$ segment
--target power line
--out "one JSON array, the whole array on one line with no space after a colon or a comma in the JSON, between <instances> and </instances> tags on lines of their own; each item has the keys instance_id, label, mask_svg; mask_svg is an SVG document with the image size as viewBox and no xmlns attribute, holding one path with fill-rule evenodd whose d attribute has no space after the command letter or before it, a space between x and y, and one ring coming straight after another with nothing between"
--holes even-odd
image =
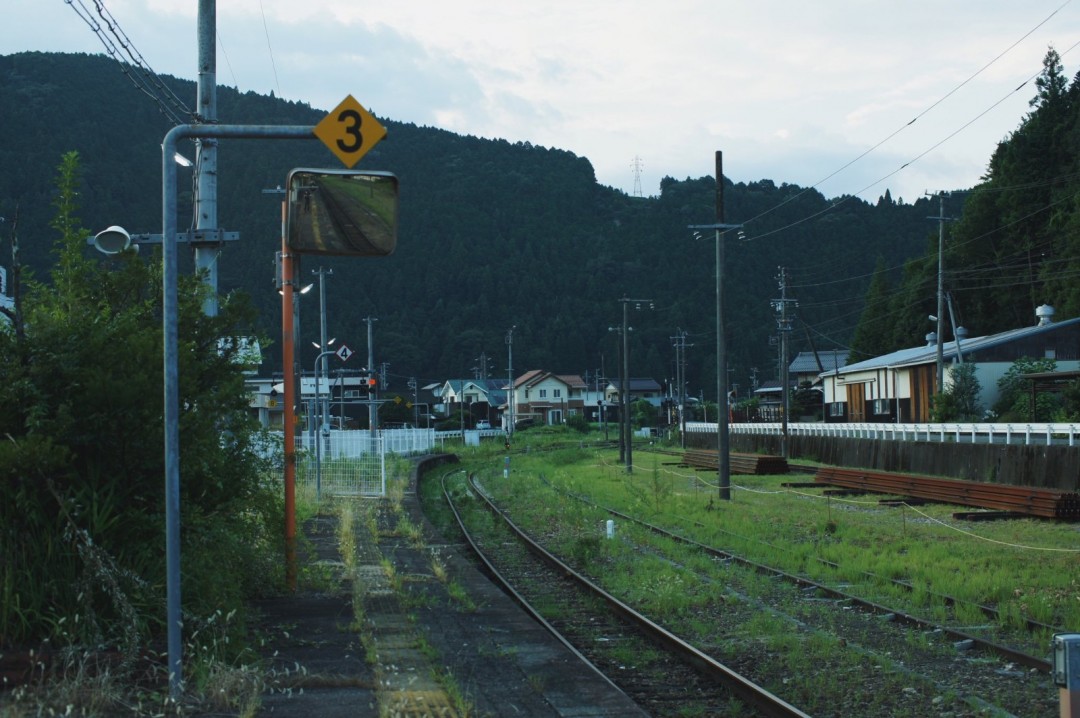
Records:
<instances>
[{"instance_id":1,"label":"power line","mask_svg":"<svg viewBox=\"0 0 1080 718\"><path fill-rule=\"evenodd\" d=\"M264 31L266 37L271 66L274 76L275 86L277 89L279 99L282 95L278 77L274 56L264 9L262 0L260 0L260 10Z\"/></svg>"},{"instance_id":2,"label":"power line","mask_svg":"<svg viewBox=\"0 0 1080 718\"><path fill-rule=\"evenodd\" d=\"M183 115L198 120L198 115L185 105L166 85L140 54L101 0L93 0L96 12L105 25L104 29L82 0L64 0L99 38L109 55L113 57L135 86L154 100L162 114L176 125L184 124ZM128 58L129 63L124 61L123 56ZM137 73L131 71L133 67Z\"/></svg>"},{"instance_id":3,"label":"power line","mask_svg":"<svg viewBox=\"0 0 1080 718\"><path fill-rule=\"evenodd\" d=\"M778 204L745 221L744 225L749 224L775 211L816 188L865 157L880 147L924 116L995 63L1052 18L1073 0L1067 0L1034 27L974 73L905 124L849 162L812 185L793 195L786 198ZM827 212L851 198L860 195L896 174L920 159L968 127L1021 89L1042 72L1041 69L974 118L946 137L898 168L855 193L844 197L827 208L810 216L780 228L752 238L760 239L801 224ZM1077 46L1078 42L1061 54L1062 57Z\"/></svg>"}]
</instances>

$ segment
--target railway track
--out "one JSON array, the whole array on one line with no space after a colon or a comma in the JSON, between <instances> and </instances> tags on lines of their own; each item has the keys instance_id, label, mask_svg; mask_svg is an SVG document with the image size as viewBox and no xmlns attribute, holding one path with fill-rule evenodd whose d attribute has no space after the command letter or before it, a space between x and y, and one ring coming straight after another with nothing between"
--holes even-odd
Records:
<instances>
[{"instance_id":1,"label":"railway track","mask_svg":"<svg viewBox=\"0 0 1080 718\"><path fill-rule=\"evenodd\" d=\"M662 531L655 541L644 538L654 532L646 523L588 502L592 508L563 507L561 499L539 497L527 492L532 498L523 505L510 499L503 510L524 521L538 500L548 504L549 513L591 516L594 523L599 509L618 522L618 543L643 558L655 554L659 560L696 572L704 570L702 581L716 583L715 592L726 595L721 609L688 619L690 623L714 620L716 625L704 634L694 628L684 634L704 650L752 680L765 681L769 688L806 712L817 716L880 715L951 715L957 718L988 714L1018 716L1044 715L1054 699L1045 659L956 630L950 630L887 606L866 602L840 589L797 577L790 581L774 571L763 572L724 552L709 553L675 535L671 544ZM814 699L805 687L779 688L768 670L763 677L759 665L774 664L774 658L758 653L746 659L738 654L744 642L732 634L724 613L735 613L744 606L809 636L809 641L836 641L836 647L817 669L824 673L851 671L850 663L861 663L868 670L897 672L892 679L868 674L864 683L843 690L852 699ZM915 688L903 688L934 698L933 709L896 708L888 695L909 672ZM568 556L566 540L559 540L557 526L543 522L531 529L538 540L557 542ZM491 476L500 504L516 493L515 485ZM607 582L607 570L589 560L587 570ZM686 614L670 624L680 634L687 628ZM756 572L767 579L739 578ZM693 552L704 554L707 558L692 559ZM640 525L643 531L632 531L630 524ZM673 548L675 542L687 548ZM741 614L744 624L749 614Z\"/></svg>"},{"instance_id":2,"label":"railway track","mask_svg":"<svg viewBox=\"0 0 1080 718\"><path fill-rule=\"evenodd\" d=\"M782 579L804 590L814 591L817 595L852 605L902 624L927 631L939 632L965 645L966 649L981 650L1048 675L1051 670L1051 662L1021 650L919 617L860 597L828 585L744 558L737 555L690 539L617 510L597 505L586 497L568 492L561 493L600 509L619 519L642 527L651 532L675 542L692 547L718 559L733 562L765 575ZM866 573L868 578L888 582L906 591L915 591L910 583ZM1027 630L1055 631L1054 627L1028 619L1025 623ZM999 617L995 608L981 605L974 606L988 618L996 621ZM961 602L949 596L938 596L944 605L955 606Z\"/></svg>"},{"instance_id":3,"label":"railway track","mask_svg":"<svg viewBox=\"0 0 1080 718\"><path fill-rule=\"evenodd\" d=\"M613 596L545 550L501 512L469 477L469 487L496 519L500 532L486 537L470 531L450 492L444 487L444 496L467 540L494 580L592 667L603 674L649 712L655 716L704 715L758 715L778 718L808 715L698 649ZM547 607L548 620L533 606L539 602ZM502 533L513 534L514 540L509 542Z\"/></svg>"},{"instance_id":4,"label":"railway track","mask_svg":"<svg viewBox=\"0 0 1080 718\"><path fill-rule=\"evenodd\" d=\"M898 620L913 626L943 631L959 640L971 641L974 646L1047 674L1051 670L1049 661L985 639L923 620L905 613L896 611L809 579L789 574L781 570L746 560L734 554L702 544L619 511L598 505L585 496L571 492L560 492L597 508L621 519L640 525L657 534L678 542L693 546L716 557L741 563L765 574L781 577L804 587L818 589L824 594L842 600L848 600L869 610L896 615ZM918 589L909 582L863 571L865 578L911 593L921 590L943 605L952 608L963 605L970 606L995 623L1000 620L999 611L993 607L961 601L951 596L935 593L924 588ZM1025 617L1017 619L1028 632L1054 633L1060 628ZM815 475L822 473L819 467L791 464L790 469L794 472ZM841 569L833 562L815 557L816 562L835 570ZM819 480L804 485L809 488L830 485Z\"/></svg>"}]
</instances>

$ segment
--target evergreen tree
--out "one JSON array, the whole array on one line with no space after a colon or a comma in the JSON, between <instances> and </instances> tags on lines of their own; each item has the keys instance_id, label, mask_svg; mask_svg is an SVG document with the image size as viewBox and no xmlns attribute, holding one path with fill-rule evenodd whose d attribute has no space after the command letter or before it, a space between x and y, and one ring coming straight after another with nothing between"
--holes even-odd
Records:
<instances>
[{"instance_id":1,"label":"evergreen tree","mask_svg":"<svg viewBox=\"0 0 1080 718\"><path fill-rule=\"evenodd\" d=\"M892 325L890 308L892 293L883 258L879 257L866 297L865 306L855 331L851 346L851 363L860 361L887 353L892 350Z\"/></svg>"}]
</instances>

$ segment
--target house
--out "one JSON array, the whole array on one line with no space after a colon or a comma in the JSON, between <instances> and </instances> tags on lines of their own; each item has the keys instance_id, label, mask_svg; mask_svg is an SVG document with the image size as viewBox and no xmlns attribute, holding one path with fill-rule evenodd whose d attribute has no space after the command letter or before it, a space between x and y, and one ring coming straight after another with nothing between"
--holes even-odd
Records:
<instances>
[{"instance_id":1,"label":"house","mask_svg":"<svg viewBox=\"0 0 1080 718\"><path fill-rule=\"evenodd\" d=\"M473 422L485 420L491 422L496 420L495 412L506 403L506 379L456 379L446 380L431 390L439 402L438 406L441 412L448 415L457 411L456 405L466 406L467 413L473 417Z\"/></svg>"},{"instance_id":2,"label":"house","mask_svg":"<svg viewBox=\"0 0 1080 718\"><path fill-rule=\"evenodd\" d=\"M568 416L584 412L587 386L584 380L578 375L559 375L543 370L532 370L515 379L511 396L511 414L515 423L525 420L530 420L547 425L564 423ZM508 425L509 417L504 413L503 428Z\"/></svg>"},{"instance_id":3,"label":"house","mask_svg":"<svg viewBox=\"0 0 1080 718\"><path fill-rule=\"evenodd\" d=\"M337 371L316 381L315 374L301 376L298 386L299 394L299 412L304 418L316 414L316 395L326 404L326 410L330 425L335 428L353 426L367 421L368 411L367 399L369 394L367 373ZM249 378L244 381L249 394L249 406L262 427L274 430L281 430L283 426L284 398L284 385L280 375L275 378ZM305 420L304 427L309 428L314 424Z\"/></svg>"},{"instance_id":4,"label":"house","mask_svg":"<svg viewBox=\"0 0 1080 718\"><path fill-rule=\"evenodd\" d=\"M823 384L826 422L876 422L921 423L930 421L931 399L936 392L938 346L930 334L928 345L901 350L819 374ZM974 363L980 388L979 405L989 408L998 398L997 384L1016 360L1027 357L1055 359L1060 370L1080 370L1080 318L1052 322L1053 309L1044 305L1037 310L1037 325L976 338L966 338L961 327L957 339L941 345L945 386L949 384L950 368L960 362Z\"/></svg>"},{"instance_id":5,"label":"house","mask_svg":"<svg viewBox=\"0 0 1080 718\"><path fill-rule=\"evenodd\" d=\"M821 374L844 367L847 363L849 355L848 350L826 350L823 351L799 352L792 360L789 365L789 378L794 387L799 387L806 383L813 385L819 384Z\"/></svg>"},{"instance_id":6,"label":"house","mask_svg":"<svg viewBox=\"0 0 1080 718\"><path fill-rule=\"evenodd\" d=\"M656 407L660 407L663 400L663 390L660 384L651 378L630 378L627 382L627 397L630 403L640 400L644 400ZM605 404L619 405L621 401L621 381L616 379L609 382L605 390Z\"/></svg>"}]
</instances>

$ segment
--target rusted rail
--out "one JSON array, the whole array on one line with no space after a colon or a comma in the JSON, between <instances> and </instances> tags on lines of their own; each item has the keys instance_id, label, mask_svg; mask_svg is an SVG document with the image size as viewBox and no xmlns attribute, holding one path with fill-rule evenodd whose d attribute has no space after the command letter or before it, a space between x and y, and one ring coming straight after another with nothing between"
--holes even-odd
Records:
<instances>
[{"instance_id":1,"label":"rusted rail","mask_svg":"<svg viewBox=\"0 0 1080 718\"><path fill-rule=\"evenodd\" d=\"M834 467L820 467L815 474L815 482L850 489L860 489L870 492L912 497L958 505L1013 512L1030 516L1073 520L1080 519L1080 494L1054 489L926 477L861 469Z\"/></svg>"},{"instance_id":2,"label":"rusted rail","mask_svg":"<svg viewBox=\"0 0 1080 718\"><path fill-rule=\"evenodd\" d=\"M763 475L782 474L789 474L789 466L786 458L778 456L741 453L729 453L729 464L731 472L737 474ZM698 469L714 470L718 468L718 452L707 450L688 450L683 453L683 464Z\"/></svg>"}]
</instances>

